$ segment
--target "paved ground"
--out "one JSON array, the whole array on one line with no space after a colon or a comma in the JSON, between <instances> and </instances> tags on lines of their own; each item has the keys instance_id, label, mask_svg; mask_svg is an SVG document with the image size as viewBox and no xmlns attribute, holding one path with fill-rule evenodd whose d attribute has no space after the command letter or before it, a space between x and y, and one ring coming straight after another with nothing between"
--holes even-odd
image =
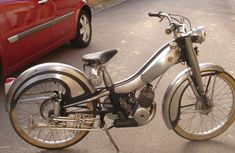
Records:
<instances>
[{"instance_id":1,"label":"paved ground","mask_svg":"<svg viewBox=\"0 0 235 153\"><path fill-rule=\"evenodd\" d=\"M207 31L206 43L199 46L201 51L199 58L200 62L212 62L223 66L233 74L235 70L235 0L209 0L205 1L191 0L186 1L180 0L150 0L146 1L140 0L129 0L113 7L93 14L93 38L90 46L85 49L74 49L68 43L37 62L60 62L72 65L81 69L82 66L80 57L85 54L106 49L118 48L119 52L107 65L115 82L119 81L132 74L162 45L172 37L164 35L164 28L168 24L164 23L159 23L156 19L147 17L147 13L154 10L170 12L188 16L194 25L204 25ZM235 153L235 124L230 129L220 136L212 140L204 142L192 142L181 138L172 131L168 130L163 121L161 113L161 102L166 88L178 72L185 67L179 65L172 69L165 75L156 92L156 99L158 107L158 111L155 118L152 122L145 126L137 128L121 129L112 129L111 132L122 153L168 153L172 152L177 153ZM17 136L9 123L7 113L4 112L3 105L4 100L1 95L0 120L0 153L21 153L28 152L32 153L36 152L41 153L57 152L70 153L115 153L115 150L108 140L107 136L102 132L97 132L91 133L81 142L67 149L58 151L52 151L42 150L31 146L26 143Z\"/></svg>"}]
</instances>

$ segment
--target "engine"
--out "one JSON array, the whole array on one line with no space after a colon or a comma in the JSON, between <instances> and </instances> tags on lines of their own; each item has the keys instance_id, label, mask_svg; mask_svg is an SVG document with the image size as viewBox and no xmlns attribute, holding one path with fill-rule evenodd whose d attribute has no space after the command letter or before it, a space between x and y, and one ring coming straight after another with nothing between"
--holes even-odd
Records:
<instances>
[{"instance_id":1,"label":"engine","mask_svg":"<svg viewBox=\"0 0 235 153\"><path fill-rule=\"evenodd\" d=\"M154 102L154 99L155 95L153 89L152 91L152 86L151 84L147 84L147 86L142 89L139 93L139 94L137 98L137 102L135 107L134 108L133 113L132 115L134 119L138 124L138 125L142 125L150 118L151 114L151 109Z\"/></svg>"},{"instance_id":2,"label":"engine","mask_svg":"<svg viewBox=\"0 0 235 153\"><path fill-rule=\"evenodd\" d=\"M150 120L151 120L154 115L156 111L156 106L154 103L154 99L155 95L153 89L152 91L152 86L151 84L147 84L145 87L136 94L135 93L132 93L127 96L123 97L119 99L120 101L121 107L126 111L126 115L129 119L130 122L134 124L133 121L134 119L135 125L137 122L137 125L143 125L149 121ZM112 107L109 97L107 97L104 101L104 102L103 106L106 108ZM113 120L117 120L119 118L117 114L112 114L110 113L105 115L108 115L106 116ZM135 94L136 95L138 96L136 98ZM119 122L123 122L123 118L122 121ZM128 123L124 125L126 126ZM121 127L123 126L118 125Z\"/></svg>"}]
</instances>

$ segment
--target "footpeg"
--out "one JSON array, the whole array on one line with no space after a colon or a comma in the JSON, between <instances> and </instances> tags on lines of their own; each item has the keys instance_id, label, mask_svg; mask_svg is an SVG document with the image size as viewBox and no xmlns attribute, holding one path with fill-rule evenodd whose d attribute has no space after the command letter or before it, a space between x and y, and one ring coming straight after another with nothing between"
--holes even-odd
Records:
<instances>
[{"instance_id":1,"label":"footpeg","mask_svg":"<svg viewBox=\"0 0 235 153\"><path fill-rule=\"evenodd\" d=\"M138 125L136 121L132 118L131 118L124 120L120 119L116 119L114 122L114 126L118 128L125 127L136 127Z\"/></svg>"}]
</instances>

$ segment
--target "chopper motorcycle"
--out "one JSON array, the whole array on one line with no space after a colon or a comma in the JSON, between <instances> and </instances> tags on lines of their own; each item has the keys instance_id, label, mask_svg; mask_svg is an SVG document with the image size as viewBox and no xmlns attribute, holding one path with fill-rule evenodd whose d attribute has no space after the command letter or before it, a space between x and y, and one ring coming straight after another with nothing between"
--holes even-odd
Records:
<instances>
[{"instance_id":1,"label":"chopper motorcycle","mask_svg":"<svg viewBox=\"0 0 235 153\"><path fill-rule=\"evenodd\" d=\"M164 73L171 67L179 63L185 64L188 67L178 75L171 83L167 89L163 99L162 108L163 118L168 128L173 130L181 137L191 140L208 140L221 134L232 124L235 118L235 81L233 77L220 66L213 64L199 64L197 59L198 49L194 44L204 42L206 34L203 27L198 27L192 28L189 20L183 16L160 12L156 13L149 13L149 17L156 17L169 22L169 26L165 31L166 34L173 34L174 39L163 46L132 76L124 80L114 84L105 66L105 65L117 52L117 50L110 50L84 55L82 59L84 63L84 69L88 67L90 71L88 77L81 71L71 66L58 63L47 63L34 66L25 71L16 78L9 89L7 96L7 103L10 108L10 117L12 125L19 136L27 142L38 147L48 149L58 149L70 146L80 141L91 131L104 130L118 151L118 148L111 136L108 130L114 127L119 128L143 126L151 121L154 117L156 113L156 104L154 100L155 95L154 91ZM113 122L109 128L105 122L106 117L110 118ZM153 87L152 82L158 78L157 85Z\"/></svg>"}]
</instances>

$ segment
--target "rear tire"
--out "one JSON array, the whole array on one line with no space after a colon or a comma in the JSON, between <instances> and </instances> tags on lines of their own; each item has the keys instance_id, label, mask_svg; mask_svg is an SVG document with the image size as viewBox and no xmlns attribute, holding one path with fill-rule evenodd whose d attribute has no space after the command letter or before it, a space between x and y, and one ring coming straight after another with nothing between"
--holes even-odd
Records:
<instances>
[{"instance_id":1,"label":"rear tire","mask_svg":"<svg viewBox=\"0 0 235 153\"><path fill-rule=\"evenodd\" d=\"M30 144L40 148L49 149L59 149L68 147L82 140L88 133L88 131L66 130L58 129L52 129L53 124L51 124L50 119L51 113L53 116L53 110L55 106L53 98L50 98L56 93L60 92L65 96L68 91L66 85L59 80L55 79L44 79L46 80L41 80L30 85L24 90L18 94L20 96L13 98L15 99L11 105L10 116L11 122L17 134L23 139ZM95 109L93 102L90 102L77 109L82 109L82 111L88 110L91 111ZM96 116L93 114L80 114L80 118L93 118ZM33 125L38 125L41 124L47 124L51 126L42 127L32 126ZM74 123L67 123L65 124L61 123L63 127L72 124L72 127ZM94 123L84 123L85 127L87 125L92 126Z\"/></svg>"},{"instance_id":2,"label":"rear tire","mask_svg":"<svg viewBox=\"0 0 235 153\"><path fill-rule=\"evenodd\" d=\"M209 112L204 112L201 110L196 109L195 104L198 101L190 85L191 83L187 80L180 85L186 86L181 94L180 103L180 118L174 130L177 134L186 139L197 141L204 140L208 140L217 136L224 132L234 122L235 118L235 81L230 75L225 72L219 73L213 73L207 74L202 76L203 85L208 88L207 96L209 97L211 105Z\"/></svg>"},{"instance_id":3,"label":"rear tire","mask_svg":"<svg viewBox=\"0 0 235 153\"><path fill-rule=\"evenodd\" d=\"M86 11L82 10L80 13L78 20L76 36L72 41L71 39L71 44L75 47L79 48L83 48L87 47L90 43L92 35L91 18L91 17Z\"/></svg>"}]
</instances>

